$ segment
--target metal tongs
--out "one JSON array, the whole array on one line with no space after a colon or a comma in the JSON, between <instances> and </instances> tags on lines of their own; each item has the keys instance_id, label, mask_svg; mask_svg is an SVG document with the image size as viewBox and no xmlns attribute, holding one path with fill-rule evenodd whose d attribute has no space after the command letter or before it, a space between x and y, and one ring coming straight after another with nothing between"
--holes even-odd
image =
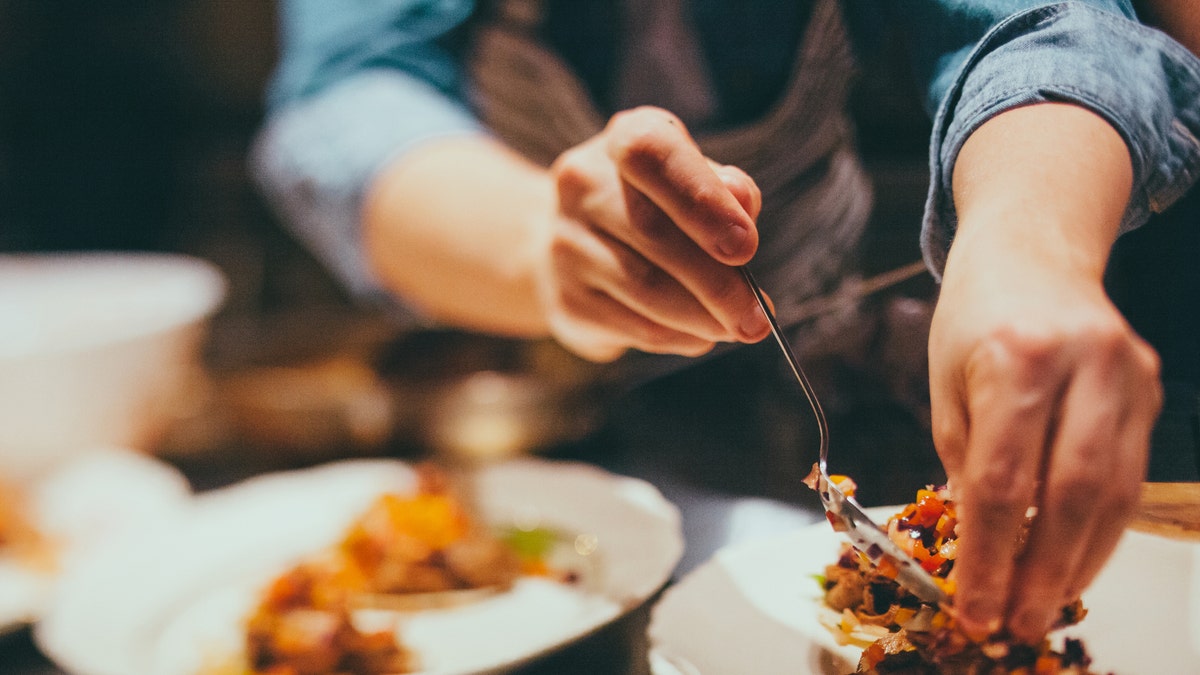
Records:
<instances>
[{"instance_id":1,"label":"metal tongs","mask_svg":"<svg viewBox=\"0 0 1200 675\"><path fill-rule=\"evenodd\" d=\"M810 484L818 493L834 530L845 532L853 545L880 569L890 563L896 570L896 580L921 600L930 603L947 604L949 597L935 579L913 558L888 537L886 532L869 517L855 500L830 479L827 468L829 428L823 410L814 391L783 333L760 287L747 267L739 268L770 324L771 332L802 389L817 419L819 439L819 459L814 468L814 481Z\"/></svg>"}]
</instances>

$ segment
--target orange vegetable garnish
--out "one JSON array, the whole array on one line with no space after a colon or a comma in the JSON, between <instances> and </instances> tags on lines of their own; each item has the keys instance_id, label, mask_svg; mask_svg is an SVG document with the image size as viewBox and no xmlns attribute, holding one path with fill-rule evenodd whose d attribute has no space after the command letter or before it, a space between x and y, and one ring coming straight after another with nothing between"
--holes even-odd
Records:
<instances>
[{"instance_id":1,"label":"orange vegetable garnish","mask_svg":"<svg viewBox=\"0 0 1200 675\"><path fill-rule=\"evenodd\" d=\"M945 511L944 503L934 492L927 490L919 490L914 514L911 519L914 523L924 528L931 528L935 526Z\"/></svg>"},{"instance_id":2,"label":"orange vegetable garnish","mask_svg":"<svg viewBox=\"0 0 1200 675\"><path fill-rule=\"evenodd\" d=\"M469 520L459 501L446 494L419 494L406 497L394 494L388 494L381 497L392 527L418 540L433 549L442 549L463 536L467 532Z\"/></svg>"},{"instance_id":3,"label":"orange vegetable garnish","mask_svg":"<svg viewBox=\"0 0 1200 675\"><path fill-rule=\"evenodd\" d=\"M1055 675L1060 672L1061 666L1060 660L1053 655L1048 654L1039 657L1035 663L1034 672L1038 675Z\"/></svg>"},{"instance_id":4,"label":"orange vegetable garnish","mask_svg":"<svg viewBox=\"0 0 1200 675\"><path fill-rule=\"evenodd\" d=\"M947 560L947 559L939 554L935 554L931 556L929 556L920 562L923 569L932 574L938 570Z\"/></svg>"},{"instance_id":5,"label":"orange vegetable garnish","mask_svg":"<svg viewBox=\"0 0 1200 675\"><path fill-rule=\"evenodd\" d=\"M895 579L899 574L899 568L896 562L889 557L885 555L880 560L877 565L877 569L880 574L890 579Z\"/></svg>"},{"instance_id":6,"label":"orange vegetable garnish","mask_svg":"<svg viewBox=\"0 0 1200 675\"><path fill-rule=\"evenodd\" d=\"M850 497L854 496L857 486L855 482L846 475L835 474L830 476L830 482L840 490L845 496Z\"/></svg>"},{"instance_id":7,"label":"orange vegetable garnish","mask_svg":"<svg viewBox=\"0 0 1200 675\"><path fill-rule=\"evenodd\" d=\"M552 571L548 564L542 558L526 558L521 560L521 573L530 576L537 576L546 577L550 576Z\"/></svg>"},{"instance_id":8,"label":"orange vegetable garnish","mask_svg":"<svg viewBox=\"0 0 1200 675\"><path fill-rule=\"evenodd\" d=\"M879 641L874 641L864 650L863 658L869 668L873 669L885 658L886 654L882 646Z\"/></svg>"},{"instance_id":9,"label":"orange vegetable garnish","mask_svg":"<svg viewBox=\"0 0 1200 675\"><path fill-rule=\"evenodd\" d=\"M934 577L934 582L938 584L947 595L953 596L956 589L956 583L954 579L937 577Z\"/></svg>"},{"instance_id":10,"label":"orange vegetable garnish","mask_svg":"<svg viewBox=\"0 0 1200 675\"><path fill-rule=\"evenodd\" d=\"M827 511L825 514L828 521L836 532L843 532L847 530L846 524L834 514Z\"/></svg>"}]
</instances>

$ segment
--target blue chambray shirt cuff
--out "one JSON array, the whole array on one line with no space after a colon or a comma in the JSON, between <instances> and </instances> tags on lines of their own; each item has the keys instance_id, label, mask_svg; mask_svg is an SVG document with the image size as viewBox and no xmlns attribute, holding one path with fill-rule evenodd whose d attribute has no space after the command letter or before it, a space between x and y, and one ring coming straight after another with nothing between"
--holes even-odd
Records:
<instances>
[{"instance_id":1,"label":"blue chambray shirt cuff","mask_svg":"<svg viewBox=\"0 0 1200 675\"><path fill-rule=\"evenodd\" d=\"M405 321L422 322L417 312L397 304L397 299L384 290L367 263L360 233L364 195L376 176L386 166L420 144L435 138L486 133L466 107L423 81L398 71L365 70L311 97L295 101L273 112L256 138L250 154L251 173L270 204L280 215L282 222L292 230L357 300L383 307Z\"/></svg>"},{"instance_id":2,"label":"blue chambray shirt cuff","mask_svg":"<svg viewBox=\"0 0 1200 675\"><path fill-rule=\"evenodd\" d=\"M1108 120L1127 143L1133 164L1134 182L1131 199L1121 225L1122 234L1141 225L1151 213L1163 211L1187 191L1200 173L1200 60L1164 34L1116 14L1069 1L1046 6L1016 15L993 27L967 59L935 115L930 157L931 179L921 237L922 251L931 269L940 277L957 224L951 189L954 162L967 137L990 118L1006 110L1038 102L1070 102L1086 107Z\"/></svg>"}]
</instances>

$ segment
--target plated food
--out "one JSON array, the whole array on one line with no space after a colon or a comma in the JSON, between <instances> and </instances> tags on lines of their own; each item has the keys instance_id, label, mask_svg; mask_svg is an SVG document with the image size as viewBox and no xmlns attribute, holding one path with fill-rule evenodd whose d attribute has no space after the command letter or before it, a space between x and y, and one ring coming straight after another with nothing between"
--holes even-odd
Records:
<instances>
[{"instance_id":1,"label":"plated food","mask_svg":"<svg viewBox=\"0 0 1200 675\"><path fill-rule=\"evenodd\" d=\"M282 673L345 672L497 673L507 671L582 638L644 602L666 581L683 551L679 514L651 485L580 464L523 459L492 465L464 476L463 491L441 491L412 466L393 460L358 460L260 477L197 497L188 514L149 536L111 550L70 575L34 636L42 650L66 671L90 675L192 675L212 671ZM581 557L599 560L573 567ZM397 536L410 527L418 536Z\"/></svg>"},{"instance_id":2,"label":"plated food","mask_svg":"<svg viewBox=\"0 0 1200 675\"><path fill-rule=\"evenodd\" d=\"M839 559L845 539L815 512L811 525L727 547L668 588L653 609L649 629L651 671L657 675L737 675L750 672L759 675L843 675L856 671L865 647L843 639L821 622L825 612L825 589L813 579L824 575L826 567ZM1195 672L1200 659L1200 543L1127 530L1104 569L1082 597L1088 616L1077 624L1054 632L1050 637L1056 646L1076 639L1087 645L1092 671L1122 675L1154 675ZM866 509L876 522L883 522L903 509L903 505Z\"/></svg>"},{"instance_id":3,"label":"plated food","mask_svg":"<svg viewBox=\"0 0 1200 675\"><path fill-rule=\"evenodd\" d=\"M921 601L896 582L897 566L885 557L876 565L864 554L846 543L835 563L826 566L820 579L825 607L822 621L839 642L852 643L865 648L854 672L875 675L1088 675L1091 661L1080 639L1067 639L1061 650L1054 650L1047 638L1035 646L1023 645L1005 635L994 635L979 643L958 630L951 609ZM889 538L914 559L953 597L953 571L959 545L956 505L946 487L919 489L914 501L893 513L885 522ZM1075 625L1087 614L1079 600L1063 607L1057 628Z\"/></svg>"},{"instance_id":4,"label":"plated food","mask_svg":"<svg viewBox=\"0 0 1200 675\"><path fill-rule=\"evenodd\" d=\"M399 642L395 623L366 631L355 622L355 612L363 608L394 611L396 623L404 613L476 602L510 590L520 576L539 576L570 584L579 581L582 570L552 567L547 556L556 536L546 529L497 531L480 521L443 469L428 464L417 467L417 486L414 494L381 493L349 527L339 542L307 558L272 580L247 620L244 662L238 671L255 675L318 675L329 673L368 675L411 672L420 668L419 656Z\"/></svg>"}]
</instances>

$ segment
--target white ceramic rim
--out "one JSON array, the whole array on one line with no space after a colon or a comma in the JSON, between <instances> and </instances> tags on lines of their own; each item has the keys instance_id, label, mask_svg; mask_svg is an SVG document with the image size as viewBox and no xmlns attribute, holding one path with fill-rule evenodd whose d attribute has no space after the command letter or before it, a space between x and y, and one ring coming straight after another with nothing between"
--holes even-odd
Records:
<instances>
[{"instance_id":1,"label":"white ceramic rim","mask_svg":"<svg viewBox=\"0 0 1200 675\"><path fill-rule=\"evenodd\" d=\"M50 273L59 267L64 271L77 270L82 267L139 266L150 272L156 269L169 269L176 278L193 286L197 292L187 294L149 320L125 329L108 329L101 334L63 344L40 346L32 350L0 351L0 362L90 351L127 341L153 337L177 328L205 320L216 312L226 298L229 284L225 275L215 263L199 257L177 253L130 251L89 251L16 254L0 254L0 283L5 280L5 270L12 266L35 267Z\"/></svg>"}]
</instances>

